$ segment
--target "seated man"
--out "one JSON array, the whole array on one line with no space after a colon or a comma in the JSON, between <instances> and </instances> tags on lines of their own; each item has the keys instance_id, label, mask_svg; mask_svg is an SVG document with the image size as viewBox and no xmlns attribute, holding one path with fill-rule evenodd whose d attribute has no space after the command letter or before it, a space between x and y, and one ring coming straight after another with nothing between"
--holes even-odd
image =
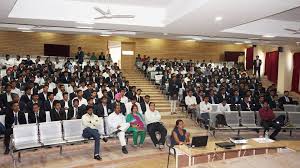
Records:
<instances>
[{"instance_id":1,"label":"seated man","mask_svg":"<svg viewBox=\"0 0 300 168\"><path fill-rule=\"evenodd\" d=\"M294 104L294 102L292 98L292 97L289 96L289 91L284 91L284 96L283 96L279 98L279 102L281 102L283 104Z\"/></svg>"},{"instance_id":2,"label":"seated man","mask_svg":"<svg viewBox=\"0 0 300 168\"><path fill-rule=\"evenodd\" d=\"M229 104L227 104L227 100L226 99L222 99L221 101L222 102L218 104L217 112L222 112L220 113L229 112L231 111Z\"/></svg>"},{"instance_id":3,"label":"seated man","mask_svg":"<svg viewBox=\"0 0 300 168\"><path fill-rule=\"evenodd\" d=\"M125 104L126 110L126 115L127 115L131 113L131 109L134 104L137 105L138 109L138 112L141 113L142 113L142 111L140 103L139 104L136 100L136 97L132 97L132 100L129 102Z\"/></svg>"},{"instance_id":4,"label":"seated man","mask_svg":"<svg viewBox=\"0 0 300 168\"><path fill-rule=\"evenodd\" d=\"M164 147L165 142L165 138L167 134L167 130L166 129L161 122L161 116L159 112L160 111L155 110L155 104L152 102L150 102L149 108L150 109L145 112L145 119L147 126L147 130L153 143L156 148L163 149ZM156 136L156 132L159 132L160 134L160 139L158 140Z\"/></svg>"},{"instance_id":5,"label":"seated man","mask_svg":"<svg viewBox=\"0 0 300 168\"><path fill-rule=\"evenodd\" d=\"M204 98L204 101L200 102L200 116L197 117L200 118L202 120L202 124L203 123L205 128L208 129L209 125L209 112L211 112L212 108L211 103L209 103L209 96L206 95Z\"/></svg>"},{"instance_id":6,"label":"seated man","mask_svg":"<svg viewBox=\"0 0 300 168\"><path fill-rule=\"evenodd\" d=\"M92 138L95 140L94 149L94 159L98 160L102 160L102 159L99 154L100 154L100 135L98 131L98 126L99 128L100 123L102 123L101 118L100 119L97 115L93 114L93 107L91 106L87 106L87 113L82 116L82 126L84 127L82 135L85 138Z\"/></svg>"},{"instance_id":7,"label":"seated man","mask_svg":"<svg viewBox=\"0 0 300 168\"><path fill-rule=\"evenodd\" d=\"M265 101L263 106L264 107L259 110L259 114L261 119L261 125L264 129L264 134L267 131L269 131L269 127L273 127L275 129L273 133L270 135L270 139L276 140L275 138L278 133L280 132L281 128L281 123L283 126L283 123L285 119L285 117L280 116L275 119L275 115L271 108L270 109L269 105L267 101Z\"/></svg>"},{"instance_id":8,"label":"seated man","mask_svg":"<svg viewBox=\"0 0 300 168\"><path fill-rule=\"evenodd\" d=\"M189 89L188 94L185 98L185 103L187 107L188 113L190 113L192 115L196 114L196 107L197 103L195 95L194 97L193 94L192 90L190 90Z\"/></svg>"},{"instance_id":9,"label":"seated man","mask_svg":"<svg viewBox=\"0 0 300 168\"><path fill-rule=\"evenodd\" d=\"M46 113L42 110L41 110L39 105L38 103L34 103L32 106L32 110L30 111L28 111L28 123L37 123L46 122Z\"/></svg>"},{"instance_id":10,"label":"seated man","mask_svg":"<svg viewBox=\"0 0 300 168\"><path fill-rule=\"evenodd\" d=\"M122 151L124 154L128 154L127 147L126 149L126 144L125 133L130 126L130 124L128 123L126 123L126 119L124 115L121 112L121 107L118 103L117 105L116 103L114 112L109 115L107 119L108 129L110 134L117 134L118 137L121 145L122 147Z\"/></svg>"}]
</instances>

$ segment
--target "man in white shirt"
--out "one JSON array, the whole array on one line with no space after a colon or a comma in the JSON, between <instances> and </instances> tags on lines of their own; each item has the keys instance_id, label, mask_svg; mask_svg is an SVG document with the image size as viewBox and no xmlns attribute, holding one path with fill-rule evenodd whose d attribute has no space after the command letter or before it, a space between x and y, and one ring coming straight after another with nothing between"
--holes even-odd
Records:
<instances>
[{"instance_id":1,"label":"man in white shirt","mask_svg":"<svg viewBox=\"0 0 300 168\"><path fill-rule=\"evenodd\" d=\"M165 138L167 134L167 130L166 129L161 122L161 117L160 113L156 110L155 109L155 103L151 102L150 102L149 106L150 110L147 110L145 113L145 121L147 125L147 130L153 143L156 148L163 149L164 147L165 142ZM160 139L158 140L156 136L156 132L159 132L160 134Z\"/></svg>"},{"instance_id":2,"label":"man in white shirt","mask_svg":"<svg viewBox=\"0 0 300 168\"><path fill-rule=\"evenodd\" d=\"M10 58L10 55L6 55L6 59L4 61L4 65L7 67L5 68L12 67L14 64L14 60Z\"/></svg>"},{"instance_id":3,"label":"man in white shirt","mask_svg":"<svg viewBox=\"0 0 300 168\"><path fill-rule=\"evenodd\" d=\"M125 90L123 87L120 92L121 98L120 102L124 103L124 104L128 103L129 100L128 99L125 95Z\"/></svg>"},{"instance_id":4,"label":"man in white shirt","mask_svg":"<svg viewBox=\"0 0 300 168\"><path fill-rule=\"evenodd\" d=\"M217 112L222 112L220 113L229 112L231 111L229 104L228 105L226 99L223 99L221 103L218 104Z\"/></svg>"},{"instance_id":5,"label":"man in white shirt","mask_svg":"<svg viewBox=\"0 0 300 168\"><path fill-rule=\"evenodd\" d=\"M188 94L185 98L185 103L187 107L188 113L192 114L190 115L195 115L196 113L196 107L197 103L195 95L194 97L193 94L192 90L190 90L189 89Z\"/></svg>"},{"instance_id":6,"label":"man in white shirt","mask_svg":"<svg viewBox=\"0 0 300 168\"><path fill-rule=\"evenodd\" d=\"M107 119L108 125L108 129L110 134L115 134L118 136L120 143L122 147L122 151L124 154L128 154L128 152L126 146L126 142L125 133L130 126L130 124L126 122L125 116L122 114L121 113L121 106L118 104L116 104L114 112L109 115Z\"/></svg>"},{"instance_id":7,"label":"man in white shirt","mask_svg":"<svg viewBox=\"0 0 300 168\"><path fill-rule=\"evenodd\" d=\"M206 95L204 98L204 101L200 102L200 119L204 125L206 129L208 129L210 117L209 119L209 112L211 112L212 108L211 104L209 102L209 96Z\"/></svg>"},{"instance_id":8,"label":"man in white shirt","mask_svg":"<svg viewBox=\"0 0 300 168\"><path fill-rule=\"evenodd\" d=\"M97 115L93 114L93 107L91 106L87 106L87 112L86 114L82 116L82 121L83 131L82 136L85 138L92 138L95 140L94 149L94 159L98 160L102 160L102 159L99 154L100 154L100 135L97 128L99 127L102 122L101 119Z\"/></svg>"},{"instance_id":9,"label":"man in white shirt","mask_svg":"<svg viewBox=\"0 0 300 168\"><path fill-rule=\"evenodd\" d=\"M139 104L136 100L136 97L133 97L131 101L132 102L129 102L125 104L126 110L126 115L130 114L131 113L131 109L133 104L137 105L138 109L138 112L142 114L142 111L140 103Z\"/></svg>"},{"instance_id":10,"label":"man in white shirt","mask_svg":"<svg viewBox=\"0 0 300 168\"><path fill-rule=\"evenodd\" d=\"M86 105L87 107L88 104L86 99L84 98L83 97L83 91L81 90L77 90L77 98L79 101L79 107L83 105Z\"/></svg>"}]
</instances>

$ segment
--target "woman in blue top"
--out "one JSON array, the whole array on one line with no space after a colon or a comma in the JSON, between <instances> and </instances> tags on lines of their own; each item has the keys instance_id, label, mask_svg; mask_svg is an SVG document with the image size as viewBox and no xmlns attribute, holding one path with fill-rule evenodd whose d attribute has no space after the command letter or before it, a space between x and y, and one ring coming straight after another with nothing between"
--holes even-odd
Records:
<instances>
[{"instance_id":1,"label":"woman in blue top","mask_svg":"<svg viewBox=\"0 0 300 168\"><path fill-rule=\"evenodd\" d=\"M187 132L184 128L184 124L183 120L180 120L180 119L176 121L176 125L172 132L171 139L171 144L172 146L177 145L190 144L190 133Z\"/></svg>"}]
</instances>

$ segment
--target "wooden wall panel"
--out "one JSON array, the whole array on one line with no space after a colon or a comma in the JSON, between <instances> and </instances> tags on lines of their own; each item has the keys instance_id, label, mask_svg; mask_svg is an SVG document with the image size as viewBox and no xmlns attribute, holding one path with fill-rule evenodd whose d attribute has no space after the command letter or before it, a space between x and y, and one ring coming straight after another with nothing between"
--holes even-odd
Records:
<instances>
[{"instance_id":1,"label":"wooden wall panel","mask_svg":"<svg viewBox=\"0 0 300 168\"><path fill-rule=\"evenodd\" d=\"M132 38L122 37L102 37L94 35L63 34L41 32L27 33L8 31L0 31L0 54L19 54L23 55L27 54L36 55L43 55L43 47L44 43L55 44L70 45L71 55L73 56L76 51L78 46L82 46L85 52L94 52L98 53L107 51L107 44L108 40L127 42L136 42L135 54L148 55L151 57L164 58L193 59L218 61L222 61L224 57L224 51L244 51L246 47L245 45L238 45L222 43L204 42L171 40L159 39Z\"/></svg>"}]
</instances>

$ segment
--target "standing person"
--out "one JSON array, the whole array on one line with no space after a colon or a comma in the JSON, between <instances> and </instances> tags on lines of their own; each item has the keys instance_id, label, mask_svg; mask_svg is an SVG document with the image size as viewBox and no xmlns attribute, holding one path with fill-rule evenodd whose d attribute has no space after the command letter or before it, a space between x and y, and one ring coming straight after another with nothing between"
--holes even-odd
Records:
<instances>
[{"instance_id":1,"label":"standing person","mask_svg":"<svg viewBox=\"0 0 300 168\"><path fill-rule=\"evenodd\" d=\"M120 104L117 104L116 103L114 112L109 115L107 119L108 123L108 127L110 131L108 131L112 134L116 134L118 136L120 143L122 147L122 151L124 154L128 154L128 152L126 146L126 142L125 133L131 124L127 123L126 122L125 116L121 113L121 108Z\"/></svg>"},{"instance_id":2,"label":"standing person","mask_svg":"<svg viewBox=\"0 0 300 168\"><path fill-rule=\"evenodd\" d=\"M5 116L5 127L6 127L4 140L5 150L4 154L9 154L10 149L9 151L10 138L13 133L13 128L12 128L14 125L27 124L26 117L24 112L20 111L19 104L18 102L13 102L11 108L12 109L8 111Z\"/></svg>"},{"instance_id":3,"label":"standing person","mask_svg":"<svg viewBox=\"0 0 300 168\"><path fill-rule=\"evenodd\" d=\"M133 139L134 147L137 147L138 145L138 137L140 137L139 146L140 147L142 148L144 143L146 133L145 132L144 121L145 123L143 116L139 113L138 108L138 106L134 104L131 108L131 113L127 115L126 120L126 122L130 123L130 126L127 131L133 133Z\"/></svg>"},{"instance_id":4,"label":"standing person","mask_svg":"<svg viewBox=\"0 0 300 168\"><path fill-rule=\"evenodd\" d=\"M82 126L84 127L82 135L85 138L92 138L95 140L94 149L94 159L98 160L102 160L102 159L100 155L100 135L97 128L98 128L101 123L101 117L100 119L97 115L93 114L93 107L91 106L87 106L87 113L82 116Z\"/></svg>"},{"instance_id":5,"label":"standing person","mask_svg":"<svg viewBox=\"0 0 300 168\"><path fill-rule=\"evenodd\" d=\"M188 144L186 145L190 144L190 133L185 130L187 129L184 129L184 124L183 120L180 119L176 121L176 123L175 127L172 132L171 139L171 144L172 146L179 145Z\"/></svg>"},{"instance_id":6,"label":"standing person","mask_svg":"<svg viewBox=\"0 0 300 168\"><path fill-rule=\"evenodd\" d=\"M176 110L178 97L178 93L179 91L180 85L177 79L176 78L175 74L172 78L172 80L170 80L169 85L169 93L170 97L171 109L171 114L176 114Z\"/></svg>"},{"instance_id":7,"label":"standing person","mask_svg":"<svg viewBox=\"0 0 300 168\"><path fill-rule=\"evenodd\" d=\"M209 125L209 119L210 121L209 112L211 112L212 108L211 104L209 102L209 98L207 95L204 97L204 101L200 102L200 118L206 129L208 129Z\"/></svg>"},{"instance_id":8,"label":"standing person","mask_svg":"<svg viewBox=\"0 0 300 168\"><path fill-rule=\"evenodd\" d=\"M257 77L257 75L260 80L260 71L262 62L261 58L260 60L258 55L257 55L255 60L253 62L254 75Z\"/></svg>"},{"instance_id":9,"label":"standing person","mask_svg":"<svg viewBox=\"0 0 300 168\"><path fill-rule=\"evenodd\" d=\"M84 53L81 47L78 47L78 50L75 57L76 58L78 59L78 63L81 64L83 63L84 59Z\"/></svg>"},{"instance_id":10,"label":"standing person","mask_svg":"<svg viewBox=\"0 0 300 168\"><path fill-rule=\"evenodd\" d=\"M270 139L276 140L276 137L279 132L280 132L281 128L281 123L283 126L283 123L285 119L285 117L279 116L275 119L275 115L271 108L270 109L269 105L267 101L265 101L263 107L264 108L259 109L259 113L261 120L261 125L264 129L264 133L266 133L266 131L269 131L269 128L272 127L275 129L273 133L270 135Z\"/></svg>"},{"instance_id":11,"label":"standing person","mask_svg":"<svg viewBox=\"0 0 300 168\"><path fill-rule=\"evenodd\" d=\"M149 108L150 109L145 112L145 119L147 126L147 130L153 143L156 148L162 149L164 148L165 140L167 134L167 130L166 129L161 122L161 116L159 112L160 111L155 110L155 103L151 102L150 103ZM160 134L160 139L158 140L156 136L156 132L159 132Z\"/></svg>"}]
</instances>

